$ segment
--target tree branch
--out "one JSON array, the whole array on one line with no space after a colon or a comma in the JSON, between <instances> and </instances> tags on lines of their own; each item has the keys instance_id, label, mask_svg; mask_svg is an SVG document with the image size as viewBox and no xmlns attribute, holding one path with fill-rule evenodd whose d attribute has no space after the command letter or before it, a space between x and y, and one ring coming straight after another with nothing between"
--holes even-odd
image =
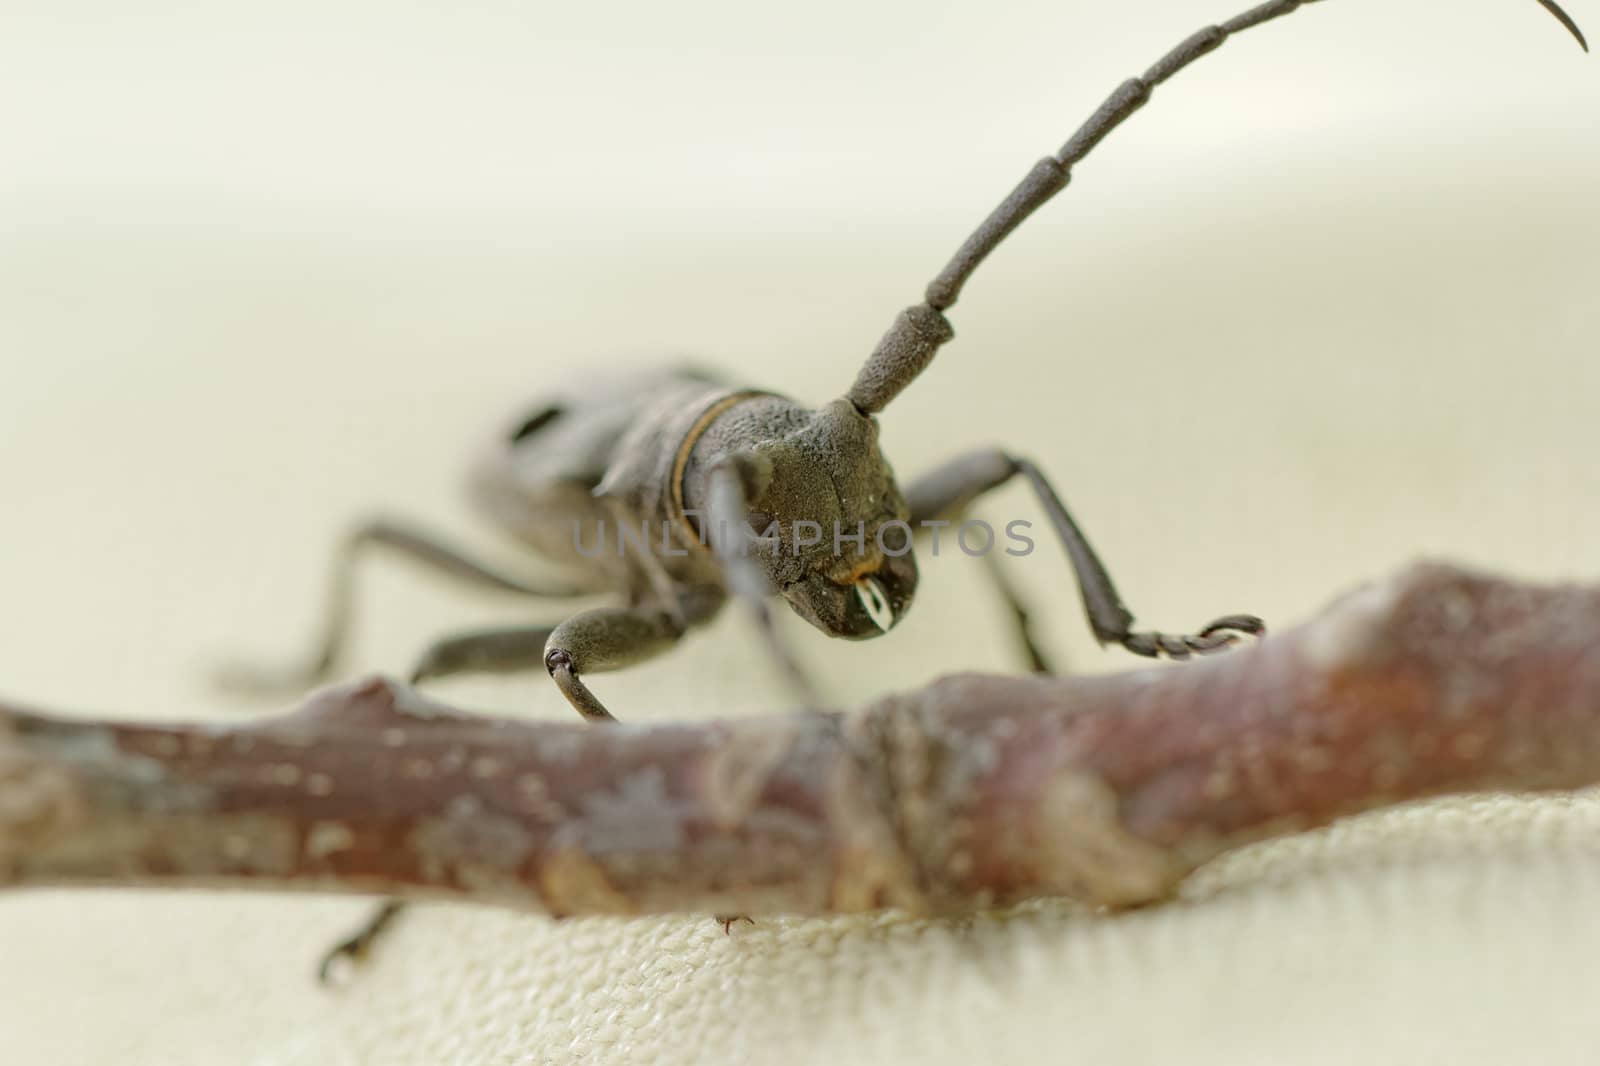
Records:
<instances>
[{"instance_id":1,"label":"tree branch","mask_svg":"<svg viewBox=\"0 0 1600 1066\"><path fill-rule=\"evenodd\" d=\"M466 899L565 914L688 912L821 914L891 907L945 914L1054 894L1118 906L1162 900L1201 862L1244 843L1312 827L1353 812L1444 793L1567 789L1600 783L1600 587L1533 587L1438 565L1420 565L1343 597L1311 622L1234 653L1187 664L1082 679L959 675L849 713L805 712L756 720L657 725L527 723L462 714L383 678L320 690L293 713L251 725L137 724L49 717L0 704L0 885L129 885L270 888Z\"/></svg>"}]
</instances>

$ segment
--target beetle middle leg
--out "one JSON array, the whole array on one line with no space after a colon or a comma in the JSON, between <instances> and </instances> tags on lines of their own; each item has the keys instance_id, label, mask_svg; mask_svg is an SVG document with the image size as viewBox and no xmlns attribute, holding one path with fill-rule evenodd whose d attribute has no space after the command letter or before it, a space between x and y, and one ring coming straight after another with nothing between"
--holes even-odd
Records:
<instances>
[{"instance_id":1,"label":"beetle middle leg","mask_svg":"<svg viewBox=\"0 0 1600 1066\"><path fill-rule=\"evenodd\" d=\"M1091 630L1100 644L1115 643L1136 654L1151 657L1164 655L1177 659L1219 651L1234 643L1240 634L1260 635L1266 630L1262 620L1252 615L1236 614L1219 617L1192 635L1133 630L1134 615L1123 603L1103 563L1045 477L1031 462L997 449L984 449L958 457L910 484L906 494L915 520L961 514L975 499L1019 476L1029 483L1066 551L1079 584L1082 601ZM1006 585L1001 587L1017 616L1024 644L1035 661L1040 661L1027 627L1026 612Z\"/></svg>"},{"instance_id":2,"label":"beetle middle leg","mask_svg":"<svg viewBox=\"0 0 1600 1066\"><path fill-rule=\"evenodd\" d=\"M492 628L470 631L441 638L428 647L417 661L409 677L411 684L470 673L509 673L531 671L542 663L547 640L557 627L548 625Z\"/></svg>"},{"instance_id":3,"label":"beetle middle leg","mask_svg":"<svg viewBox=\"0 0 1600 1066\"><path fill-rule=\"evenodd\" d=\"M238 691L272 694L298 692L327 678L335 670L345 649L353 619L356 565L362 556L375 548L388 550L461 583L479 588L541 598L571 598L591 590L553 580L536 582L508 574L429 534L396 520L376 519L357 526L343 541L335 558L320 633L311 653L300 665L276 670L236 665L221 670L218 679L221 686Z\"/></svg>"},{"instance_id":4,"label":"beetle middle leg","mask_svg":"<svg viewBox=\"0 0 1600 1066\"><path fill-rule=\"evenodd\" d=\"M451 635L435 641L419 656L408 678L412 684L468 673L497 673L531 671L543 661L546 642L556 627L551 624L487 629ZM403 901L391 899L380 904L359 928L324 953L318 968L318 980L325 984L329 982L340 963L356 964L365 958L406 905Z\"/></svg>"},{"instance_id":5,"label":"beetle middle leg","mask_svg":"<svg viewBox=\"0 0 1600 1066\"><path fill-rule=\"evenodd\" d=\"M647 659L672 647L688 627L711 616L722 599L716 589L688 590L671 611L640 607L601 608L581 613L559 624L486 629L439 638L423 652L409 676L412 684L468 673L531 671L543 663L570 703L589 721L607 722L616 720L581 680L582 673L618 669ZM365 958L406 905L402 900L386 900L360 927L325 953L318 968L319 980L326 984L341 963L356 964Z\"/></svg>"},{"instance_id":6,"label":"beetle middle leg","mask_svg":"<svg viewBox=\"0 0 1600 1066\"><path fill-rule=\"evenodd\" d=\"M940 522L957 523L963 519L977 497L1002 483L1006 478L994 479L1002 471L989 459L989 453L974 453L956 459L932 470L908 485L905 494L910 510L910 521L914 531L920 533L929 528L927 523ZM991 552L985 552L983 558L993 583L1012 619L1015 638L1031 671L1046 674L1053 672L1039 645L1033 629L1029 610Z\"/></svg>"}]
</instances>

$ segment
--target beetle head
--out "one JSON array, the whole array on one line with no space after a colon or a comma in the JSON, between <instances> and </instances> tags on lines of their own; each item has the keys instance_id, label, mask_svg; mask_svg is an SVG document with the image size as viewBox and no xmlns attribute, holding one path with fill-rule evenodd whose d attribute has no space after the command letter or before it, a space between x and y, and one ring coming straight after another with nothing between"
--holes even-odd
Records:
<instances>
[{"instance_id":1,"label":"beetle head","mask_svg":"<svg viewBox=\"0 0 1600 1066\"><path fill-rule=\"evenodd\" d=\"M772 582L797 613L830 636L867 640L896 625L913 600L918 574L910 543L909 508L879 447L877 421L860 413L848 401L839 400L820 409L801 427L755 447L751 466L759 473L747 487L750 527L765 538L753 551L763 560Z\"/></svg>"}]
</instances>

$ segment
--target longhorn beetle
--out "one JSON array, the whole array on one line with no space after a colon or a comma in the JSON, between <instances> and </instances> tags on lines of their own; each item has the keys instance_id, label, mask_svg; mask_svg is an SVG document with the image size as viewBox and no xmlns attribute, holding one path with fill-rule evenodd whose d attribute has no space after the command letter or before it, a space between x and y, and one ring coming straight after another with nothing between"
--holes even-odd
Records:
<instances>
[{"instance_id":1,"label":"longhorn beetle","mask_svg":"<svg viewBox=\"0 0 1600 1066\"><path fill-rule=\"evenodd\" d=\"M353 531L337 559L322 639L308 665L285 676L236 671L233 681L257 688L307 685L329 674L339 659L349 625L354 560L368 547L384 546L467 583L541 598L611 592L622 603L579 613L558 624L492 629L445 637L426 649L410 675L415 682L466 672L518 671L543 665L571 706L588 719L614 720L583 679L587 674L622 668L657 655L713 616L730 596L743 602L788 679L806 696L811 690L773 625L767 602L774 593L828 636L865 640L890 630L910 606L918 577L910 536L925 521L959 516L979 497L1018 476L1029 484L1068 554L1093 636L1139 655L1180 659L1218 651L1264 627L1254 615L1226 614L1189 635L1137 630L1109 575L1050 483L1031 461L997 449L964 454L900 488L879 446L879 415L955 334L945 315L980 264L1014 228L1068 184L1071 168L1146 102L1156 87L1239 32L1291 13L1309 0L1273 0L1189 36L1143 73L1120 84L1058 151L1038 162L960 247L917 304L901 311L842 397L816 409L687 367L642 374L601 392L589 383L570 395L552 397L517 421L473 480L475 495L489 517L563 570L565 580L536 583L509 576L402 524L377 520ZM392 901L323 962L363 955L400 906ZM578 529L651 530L624 552L584 551ZM1019 602L996 570L1031 667L1047 669ZM1555 0L1539 1L1588 50L1582 32ZM803 543L796 530L808 524L836 534Z\"/></svg>"}]
</instances>

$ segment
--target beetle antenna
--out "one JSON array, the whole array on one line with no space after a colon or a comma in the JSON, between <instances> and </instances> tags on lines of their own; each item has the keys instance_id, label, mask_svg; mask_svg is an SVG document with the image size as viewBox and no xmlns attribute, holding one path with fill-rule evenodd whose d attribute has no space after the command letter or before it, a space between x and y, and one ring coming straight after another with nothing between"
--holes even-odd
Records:
<instances>
[{"instance_id":1,"label":"beetle antenna","mask_svg":"<svg viewBox=\"0 0 1600 1066\"><path fill-rule=\"evenodd\" d=\"M1578 42L1583 51L1588 52L1589 48L1583 33L1572 17L1553 0L1538 0L1538 2L1560 22Z\"/></svg>"},{"instance_id":2,"label":"beetle antenna","mask_svg":"<svg viewBox=\"0 0 1600 1066\"><path fill-rule=\"evenodd\" d=\"M1291 13L1312 0L1269 0L1219 25L1209 26L1189 36L1141 75L1123 82L1055 154L1041 160L960 247L951 260L926 289L924 302L902 311L863 366L846 396L863 415L882 411L930 362L938 349L955 335L943 312L955 303L961 290L985 258L1030 215L1068 184L1071 168L1088 154L1113 130L1146 103L1154 89L1200 57L1220 47L1229 36ZM1587 42L1573 19L1553 0L1538 0L1573 36L1587 53Z\"/></svg>"}]
</instances>

